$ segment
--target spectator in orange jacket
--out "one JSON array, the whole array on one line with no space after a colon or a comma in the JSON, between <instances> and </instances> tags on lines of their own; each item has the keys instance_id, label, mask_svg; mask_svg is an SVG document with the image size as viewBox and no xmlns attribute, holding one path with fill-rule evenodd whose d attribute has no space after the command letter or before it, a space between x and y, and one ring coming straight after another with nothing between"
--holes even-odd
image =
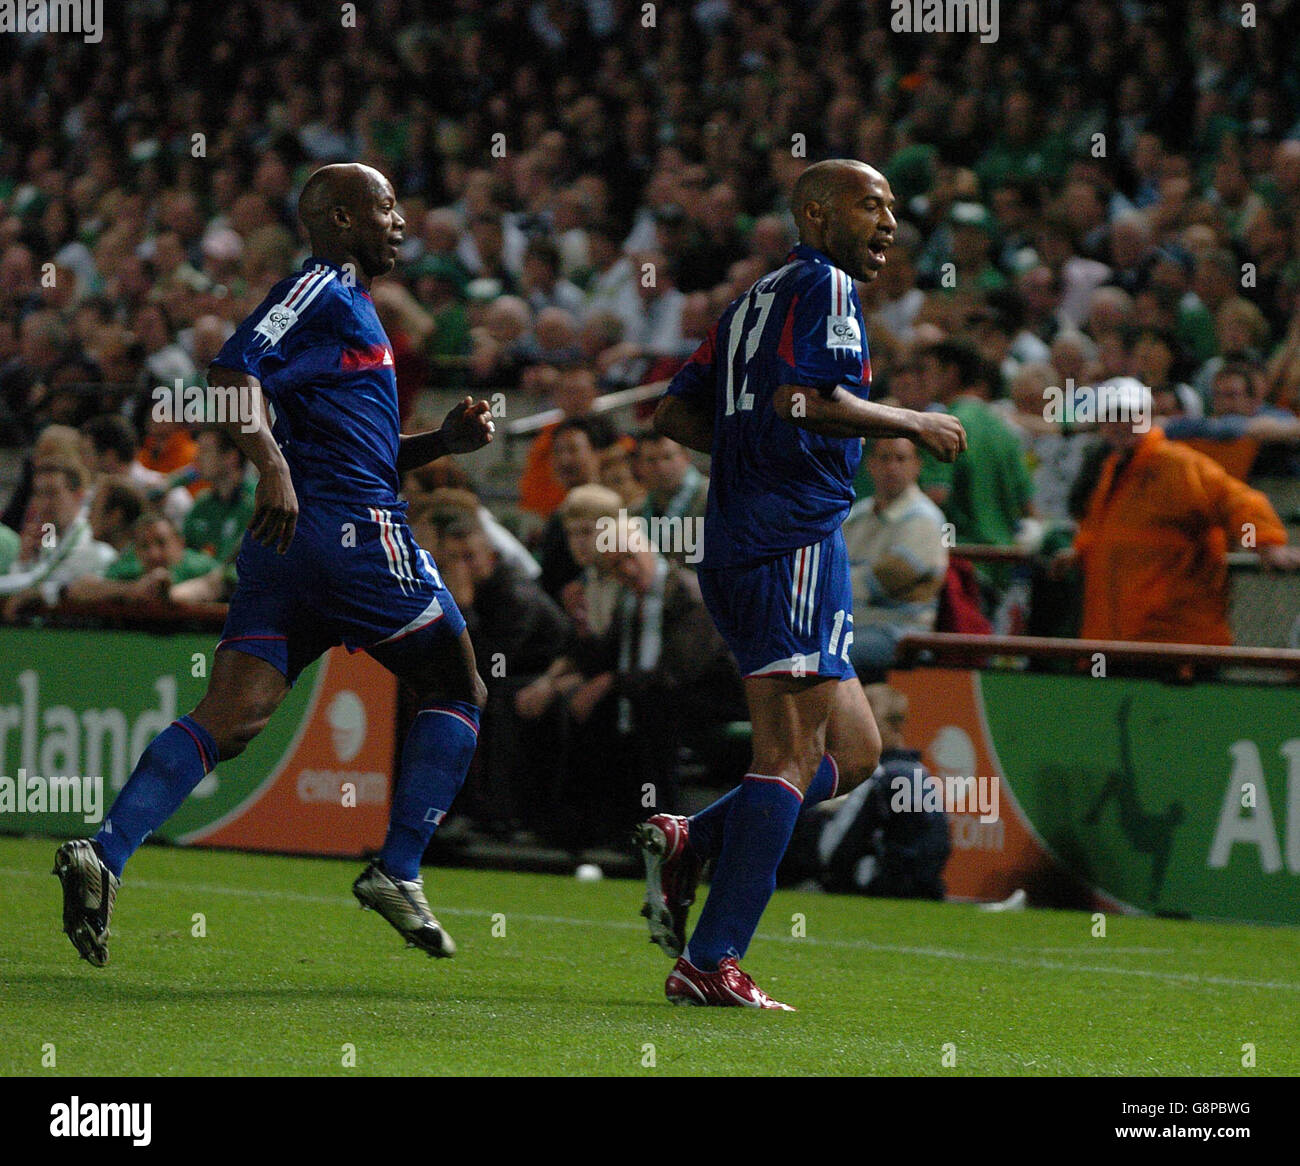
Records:
<instances>
[{"instance_id":1,"label":"spectator in orange jacket","mask_svg":"<svg viewBox=\"0 0 1300 1166\"><path fill-rule=\"evenodd\" d=\"M1300 568L1300 548L1288 546L1286 530L1266 497L1231 476L1210 458L1178 442L1168 440L1160 429L1151 427L1151 391L1134 378L1123 377L1098 388L1100 429L1111 448L1072 546L1062 555L1078 557L1084 580L1082 638L1229 646L1227 550L1240 548L1257 550L1266 569ZM1102 391L1111 390L1108 408Z\"/></svg>"},{"instance_id":2,"label":"spectator in orange jacket","mask_svg":"<svg viewBox=\"0 0 1300 1166\"><path fill-rule=\"evenodd\" d=\"M519 487L521 508L548 519L567 495L567 489L553 471L550 454L558 421L544 428L530 444ZM589 415L598 395L597 379L590 369L581 365L557 371L551 370L554 380L551 390L551 401L563 414L562 420Z\"/></svg>"}]
</instances>

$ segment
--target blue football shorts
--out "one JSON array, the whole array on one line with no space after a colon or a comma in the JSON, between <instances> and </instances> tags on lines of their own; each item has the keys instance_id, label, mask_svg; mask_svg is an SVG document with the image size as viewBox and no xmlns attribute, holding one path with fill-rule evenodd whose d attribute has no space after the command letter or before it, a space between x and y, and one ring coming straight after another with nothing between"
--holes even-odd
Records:
<instances>
[{"instance_id":1,"label":"blue football shorts","mask_svg":"<svg viewBox=\"0 0 1300 1166\"><path fill-rule=\"evenodd\" d=\"M853 605L848 556L842 532L838 528L824 540L756 564L733 568L699 569L698 576L704 603L745 677L779 675L847 678L856 675L849 659L853 625Z\"/></svg>"},{"instance_id":2,"label":"blue football shorts","mask_svg":"<svg viewBox=\"0 0 1300 1166\"><path fill-rule=\"evenodd\" d=\"M420 657L430 636L459 636L466 623L430 556L416 542L405 520L406 503L383 508L304 500L291 546L283 556L245 535L236 563L238 580L218 649L235 649L268 661L293 683L304 668L326 650L341 643L351 651L363 650L400 675L407 663Z\"/></svg>"}]
</instances>

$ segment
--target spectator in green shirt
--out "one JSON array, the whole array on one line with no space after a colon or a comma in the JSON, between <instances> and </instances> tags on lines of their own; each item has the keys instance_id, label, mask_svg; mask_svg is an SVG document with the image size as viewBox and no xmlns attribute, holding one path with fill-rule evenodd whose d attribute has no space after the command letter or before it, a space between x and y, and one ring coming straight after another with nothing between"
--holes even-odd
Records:
<instances>
[{"instance_id":1,"label":"spectator in green shirt","mask_svg":"<svg viewBox=\"0 0 1300 1166\"><path fill-rule=\"evenodd\" d=\"M137 568L139 564L134 551L134 533L137 522L146 511L147 499L144 491L124 475L100 476L95 488L88 515L92 534L95 539L113 548L119 557L112 566L117 566L125 560Z\"/></svg>"},{"instance_id":2,"label":"spectator in green shirt","mask_svg":"<svg viewBox=\"0 0 1300 1166\"><path fill-rule=\"evenodd\" d=\"M231 562L237 554L243 535L255 511L255 484L248 478L245 458L228 434L216 427L202 429L198 432L196 463L200 478L211 484L198 495L184 523L183 531L185 547L204 553L220 563Z\"/></svg>"},{"instance_id":3,"label":"spectator in green shirt","mask_svg":"<svg viewBox=\"0 0 1300 1166\"><path fill-rule=\"evenodd\" d=\"M108 567L103 578L83 578L69 585L65 594L67 598L84 601L168 599L173 586L205 574L218 565L211 556L185 546L180 533L170 519L158 512L148 512L136 522L131 556L124 554Z\"/></svg>"},{"instance_id":4,"label":"spectator in green shirt","mask_svg":"<svg viewBox=\"0 0 1300 1166\"><path fill-rule=\"evenodd\" d=\"M885 386L890 403L917 411L947 411L931 396L919 359L908 357L896 364L890 369ZM952 464L939 461L932 453L917 447L920 465L918 484L922 492L941 507L951 487L953 472ZM861 500L873 497L876 487L864 456L853 484L856 499Z\"/></svg>"},{"instance_id":5,"label":"spectator in green shirt","mask_svg":"<svg viewBox=\"0 0 1300 1166\"><path fill-rule=\"evenodd\" d=\"M1019 438L980 394L988 376L976 351L965 341L945 340L926 348L921 357L923 374L934 397L962 422L968 436L968 446L954 461L951 486L939 500L955 529L957 542L990 545L1013 544L1020 520L1031 512L1032 485Z\"/></svg>"}]
</instances>

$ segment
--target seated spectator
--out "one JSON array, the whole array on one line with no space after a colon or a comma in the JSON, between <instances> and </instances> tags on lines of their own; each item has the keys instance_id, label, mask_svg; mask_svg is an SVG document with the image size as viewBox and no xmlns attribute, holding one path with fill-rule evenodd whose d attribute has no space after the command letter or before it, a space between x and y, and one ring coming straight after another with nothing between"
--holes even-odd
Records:
<instances>
[{"instance_id":1,"label":"seated spectator","mask_svg":"<svg viewBox=\"0 0 1300 1166\"><path fill-rule=\"evenodd\" d=\"M1110 448L1072 546L1057 556L1056 575L1077 561L1082 570L1084 590L1081 638L1230 646L1226 551L1239 547L1257 551L1263 564L1272 569L1300 568L1300 548L1287 545L1287 532L1266 497L1235 479L1211 459L1180 443L1169 441L1158 426L1140 433L1127 421L1105 421L1100 430ZM1108 383L1128 416L1151 416L1151 390L1132 378Z\"/></svg>"},{"instance_id":2,"label":"seated spectator","mask_svg":"<svg viewBox=\"0 0 1300 1166\"><path fill-rule=\"evenodd\" d=\"M139 446L134 429L126 418L118 414L102 414L86 421L81 427L89 467L99 475L124 476L144 490L149 502L160 507L174 523L182 524L192 505L195 497L182 487L170 485L166 475L147 468L138 460Z\"/></svg>"},{"instance_id":3,"label":"seated spectator","mask_svg":"<svg viewBox=\"0 0 1300 1166\"><path fill-rule=\"evenodd\" d=\"M198 480L191 472L197 452L197 446L188 426L182 422L170 421L160 421L154 418L152 408L146 408L145 435L135 458L145 469L165 475L175 481L185 478L186 483Z\"/></svg>"},{"instance_id":4,"label":"seated spectator","mask_svg":"<svg viewBox=\"0 0 1300 1166\"><path fill-rule=\"evenodd\" d=\"M445 487L470 490L470 478L451 455L407 472L403 479L402 494L412 505L438 488ZM479 519L499 554L529 578L538 578L541 569L536 560L520 540L497 520L486 506L479 502ZM436 428L437 421L417 420L413 427L418 430Z\"/></svg>"},{"instance_id":5,"label":"seated spectator","mask_svg":"<svg viewBox=\"0 0 1300 1166\"><path fill-rule=\"evenodd\" d=\"M1269 325L1263 313L1253 303L1241 296L1232 296L1221 305L1215 315L1215 333L1217 344L1217 354L1204 362L1193 377L1192 384L1208 409L1214 375L1228 362L1254 364L1262 360L1269 336Z\"/></svg>"},{"instance_id":6,"label":"seated spectator","mask_svg":"<svg viewBox=\"0 0 1300 1166\"><path fill-rule=\"evenodd\" d=\"M599 452L615 443L614 429L605 419L597 417L574 417L561 422L555 429L551 453L551 462L554 473L567 491L581 485L594 484L597 478ZM581 569L570 553L561 518L557 511L550 516L539 537L537 557L542 568L541 583L547 594L558 601L564 586L580 574Z\"/></svg>"},{"instance_id":7,"label":"seated spectator","mask_svg":"<svg viewBox=\"0 0 1300 1166\"><path fill-rule=\"evenodd\" d=\"M582 315L584 308L584 296L580 289L560 274L561 261L558 247L547 238L537 237L530 241L524 251L520 280L520 293L536 315L550 308L560 308L576 317Z\"/></svg>"},{"instance_id":8,"label":"seated spectator","mask_svg":"<svg viewBox=\"0 0 1300 1166\"><path fill-rule=\"evenodd\" d=\"M917 487L921 464L914 444L905 438L881 438L872 442L865 461L875 486L873 497L856 503L843 525L852 581L854 618L849 658L862 679L878 679L892 663L899 640L908 633L933 631L949 555L943 543L944 514Z\"/></svg>"},{"instance_id":9,"label":"seated spectator","mask_svg":"<svg viewBox=\"0 0 1300 1166\"><path fill-rule=\"evenodd\" d=\"M468 491L443 488L422 499L409 515L412 529L447 578L463 576L456 598L470 629L481 671L491 691L496 678L532 676L541 673L566 646L570 627L559 607L531 580L498 552L481 520L479 500Z\"/></svg>"},{"instance_id":10,"label":"seated spectator","mask_svg":"<svg viewBox=\"0 0 1300 1166\"><path fill-rule=\"evenodd\" d=\"M468 360L468 368L472 382L489 388L508 389L517 387L521 371L525 365L524 350L533 322L532 313L525 301L513 295L501 295L491 301L483 311L482 325L471 326L470 335L471 348Z\"/></svg>"},{"instance_id":11,"label":"seated spectator","mask_svg":"<svg viewBox=\"0 0 1300 1166\"><path fill-rule=\"evenodd\" d=\"M135 525L145 511L148 499L142 488L123 474L99 478L89 510L89 517L93 538L109 546L120 556L131 551Z\"/></svg>"},{"instance_id":12,"label":"seated spectator","mask_svg":"<svg viewBox=\"0 0 1300 1166\"><path fill-rule=\"evenodd\" d=\"M164 514L155 512L143 514L134 525L132 545L106 569L102 578L86 577L70 583L65 592L67 598L82 601L111 600L165 600L171 598L172 586L197 579L220 566L211 556L186 546L178 529Z\"/></svg>"},{"instance_id":13,"label":"seated spectator","mask_svg":"<svg viewBox=\"0 0 1300 1166\"><path fill-rule=\"evenodd\" d=\"M951 851L948 817L943 807L943 787L926 771L919 751L907 748L903 731L909 706L907 696L883 683L863 686L882 739L880 766L871 778L846 795L823 801L801 815L780 873L781 882L797 884L810 879L826 891L888 897L943 899L946 890L942 873ZM900 788L920 797L921 807L911 803L911 796L900 807L896 794Z\"/></svg>"},{"instance_id":14,"label":"seated spectator","mask_svg":"<svg viewBox=\"0 0 1300 1166\"><path fill-rule=\"evenodd\" d=\"M223 428L213 426L200 429L196 437L197 451L195 462L199 478L211 484L198 494L182 528L185 546L202 552L221 564L231 563L237 554L245 532L254 515L256 484L249 478L247 461L229 434Z\"/></svg>"},{"instance_id":15,"label":"seated spectator","mask_svg":"<svg viewBox=\"0 0 1300 1166\"><path fill-rule=\"evenodd\" d=\"M523 717L539 717L562 697L575 726L569 755L568 786L556 796L572 831L587 844L621 837L643 812L642 799L647 786L654 792L656 808L668 810L674 805L673 773L679 744L713 725L743 717L743 694L736 666L705 609L693 573L678 568L650 547L648 533L639 517L619 517L617 549L608 552L610 570L620 585L619 599L608 630L519 694L516 704ZM623 760L615 770L598 760L614 756Z\"/></svg>"},{"instance_id":16,"label":"seated spectator","mask_svg":"<svg viewBox=\"0 0 1300 1166\"><path fill-rule=\"evenodd\" d=\"M710 481L694 465L687 450L672 439L647 429L637 437L634 467L637 477L646 489L646 499L639 513L648 524L657 549L679 566L693 568L702 556L703 524Z\"/></svg>"},{"instance_id":17,"label":"seated spectator","mask_svg":"<svg viewBox=\"0 0 1300 1166\"><path fill-rule=\"evenodd\" d=\"M694 338L688 335L683 322L687 296L675 286L666 256L659 252L644 252L632 257L638 276L635 287L640 300L640 315L627 327L623 342L606 350L600 357L599 370L603 375L620 364L629 366L618 376L621 383L634 384L653 378L649 371L659 363L672 363L675 367L694 350L702 336Z\"/></svg>"},{"instance_id":18,"label":"seated spectator","mask_svg":"<svg viewBox=\"0 0 1300 1166\"><path fill-rule=\"evenodd\" d=\"M541 310L537 315L531 337L525 340L519 347L520 359L527 364L544 364L562 367L580 362L583 357L579 336L577 320L571 312L563 308L552 306Z\"/></svg>"},{"instance_id":19,"label":"seated spectator","mask_svg":"<svg viewBox=\"0 0 1300 1166\"><path fill-rule=\"evenodd\" d=\"M519 485L520 507L542 517L549 517L565 496L566 488L557 476L552 464L552 444L560 421L543 428L530 444ZM581 365L558 370L549 378L551 405L562 413L562 420L590 415L598 394L595 376L589 368Z\"/></svg>"},{"instance_id":20,"label":"seated spectator","mask_svg":"<svg viewBox=\"0 0 1300 1166\"><path fill-rule=\"evenodd\" d=\"M467 356L470 350L469 324L465 306L466 277L462 267L453 257L427 254L414 268L414 297L429 315L429 326L420 335L425 356L431 360L435 384L454 383L443 369L459 358Z\"/></svg>"},{"instance_id":21,"label":"seated spectator","mask_svg":"<svg viewBox=\"0 0 1300 1166\"><path fill-rule=\"evenodd\" d=\"M637 274L629 257L621 251L619 243L620 236L614 224L608 220L601 220L588 227L588 245L591 274L586 286L585 302L581 314L585 324L598 315L606 315L619 321L624 329L635 326L640 316L640 300L636 289ZM621 336L621 332L610 343L616 343Z\"/></svg>"},{"instance_id":22,"label":"seated spectator","mask_svg":"<svg viewBox=\"0 0 1300 1166\"><path fill-rule=\"evenodd\" d=\"M620 344L624 335L624 323L613 313L606 310L597 310L589 315L580 327L577 337L580 359L597 368L606 367L606 363L602 358L604 353ZM602 376L599 381L602 391L617 387L613 380Z\"/></svg>"},{"instance_id":23,"label":"seated spectator","mask_svg":"<svg viewBox=\"0 0 1300 1166\"><path fill-rule=\"evenodd\" d=\"M44 463L34 472L32 492L24 522L25 529L33 532L35 540L27 557L20 557L0 579L0 597L7 597L4 616L10 620L31 606L55 607L67 585L86 576L100 577L117 556L112 548L95 540L84 508L88 471L78 462Z\"/></svg>"},{"instance_id":24,"label":"seated spectator","mask_svg":"<svg viewBox=\"0 0 1300 1166\"><path fill-rule=\"evenodd\" d=\"M933 387L924 375L920 358L904 355L898 363L890 365L885 380L885 388L891 403L895 403L900 407L923 411L944 411L944 406L936 401L932 394ZM952 465L941 461L928 450L918 449L921 465L919 485L923 492L941 507L946 498L952 481ZM875 487L865 465L861 464L853 484L855 496L859 500L870 497Z\"/></svg>"},{"instance_id":25,"label":"seated spectator","mask_svg":"<svg viewBox=\"0 0 1300 1166\"><path fill-rule=\"evenodd\" d=\"M19 478L0 521L15 530L20 530L28 514L35 474L43 465L61 466L73 463L85 469L84 447L78 431L73 427L57 424L51 424L42 429L33 447L23 463ZM84 478L88 484L94 481L88 470Z\"/></svg>"},{"instance_id":26,"label":"seated spectator","mask_svg":"<svg viewBox=\"0 0 1300 1166\"><path fill-rule=\"evenodd\" d=\"M600 484L614 491L621 499L624 507L631 513L639 513L646 504L647 494L645 486L639 481L633 469L632 456L620 442L600 452L598 476Z\"/></svg>"},{"instance_id":27,"label":"seated spectator","mask_svg":"<svg viewBox=\"0 0 1300 1166\"><path fill-rule=\"evenodd\" d=\"M580 637L598 636L604 633L612 618L618 586L609 569L609 557L598 552L598 536L601 530L617 520L620 510L625 510L621 497L603 485L580 485L569 492L558 511L571 556L581 569L581 573L561 589L560 601Z\"/></svg>"}]
</instances>

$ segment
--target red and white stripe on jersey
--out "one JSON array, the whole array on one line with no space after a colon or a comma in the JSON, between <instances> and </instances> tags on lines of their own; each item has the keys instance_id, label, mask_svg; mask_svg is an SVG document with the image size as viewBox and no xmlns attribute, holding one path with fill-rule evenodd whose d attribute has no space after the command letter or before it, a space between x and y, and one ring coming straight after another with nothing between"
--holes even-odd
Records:
<instances>
[{"instance_id":1,"label":"red and white stripe on jersey","mask_svg":"<svg viewBox=\"0 0 1300 1166\"><path fill-rule=\"evenodd\" d=\"M328 267L317 266L299 276L296 282L282 301L268 310L262 321L268 320L277 309L287 309L292 315L286 325L274 327L270 334L262 330L260 325L255 331L262 331L262 343L267 346L277 343L303 315L309 306L335 277L335 272Z\"/></svg>"},{"instance_id":2,"label":"red and white stripe on jersey","mask_svg":"<svg viewBox=\"0 0 1300 1166\"><path fill-rule=\"evenodd\" d=\"M808 633L812 631L820 557L820 543L796 551L794 555L790 619L792 628L797 632Z\"/></svg>"},{"instance_id":3,"label":"red and white stripe on jersey","mask_svg":"<svg viewBox=\"0 0 1300 1166\"><path fill-rule=\"evenodd\" d=\"M831 267L831 314L837 316L848 316L852 314L851 301L851 284L847 273L836 267Z\"/></svg>"},{"instance_id":4,"label":"red and white stripe on jersey","mask_svg":"<svg viewBox=\"0 0 1300 1166\"><path fill-rule=\"evenodd\" d=\"M380 540L390 571L398 581L403 594L413 591L416 582L407 548L392 520L391 511L370 507L369 512L371 518L379 527Z\"/></svg>"}]
</instances>

